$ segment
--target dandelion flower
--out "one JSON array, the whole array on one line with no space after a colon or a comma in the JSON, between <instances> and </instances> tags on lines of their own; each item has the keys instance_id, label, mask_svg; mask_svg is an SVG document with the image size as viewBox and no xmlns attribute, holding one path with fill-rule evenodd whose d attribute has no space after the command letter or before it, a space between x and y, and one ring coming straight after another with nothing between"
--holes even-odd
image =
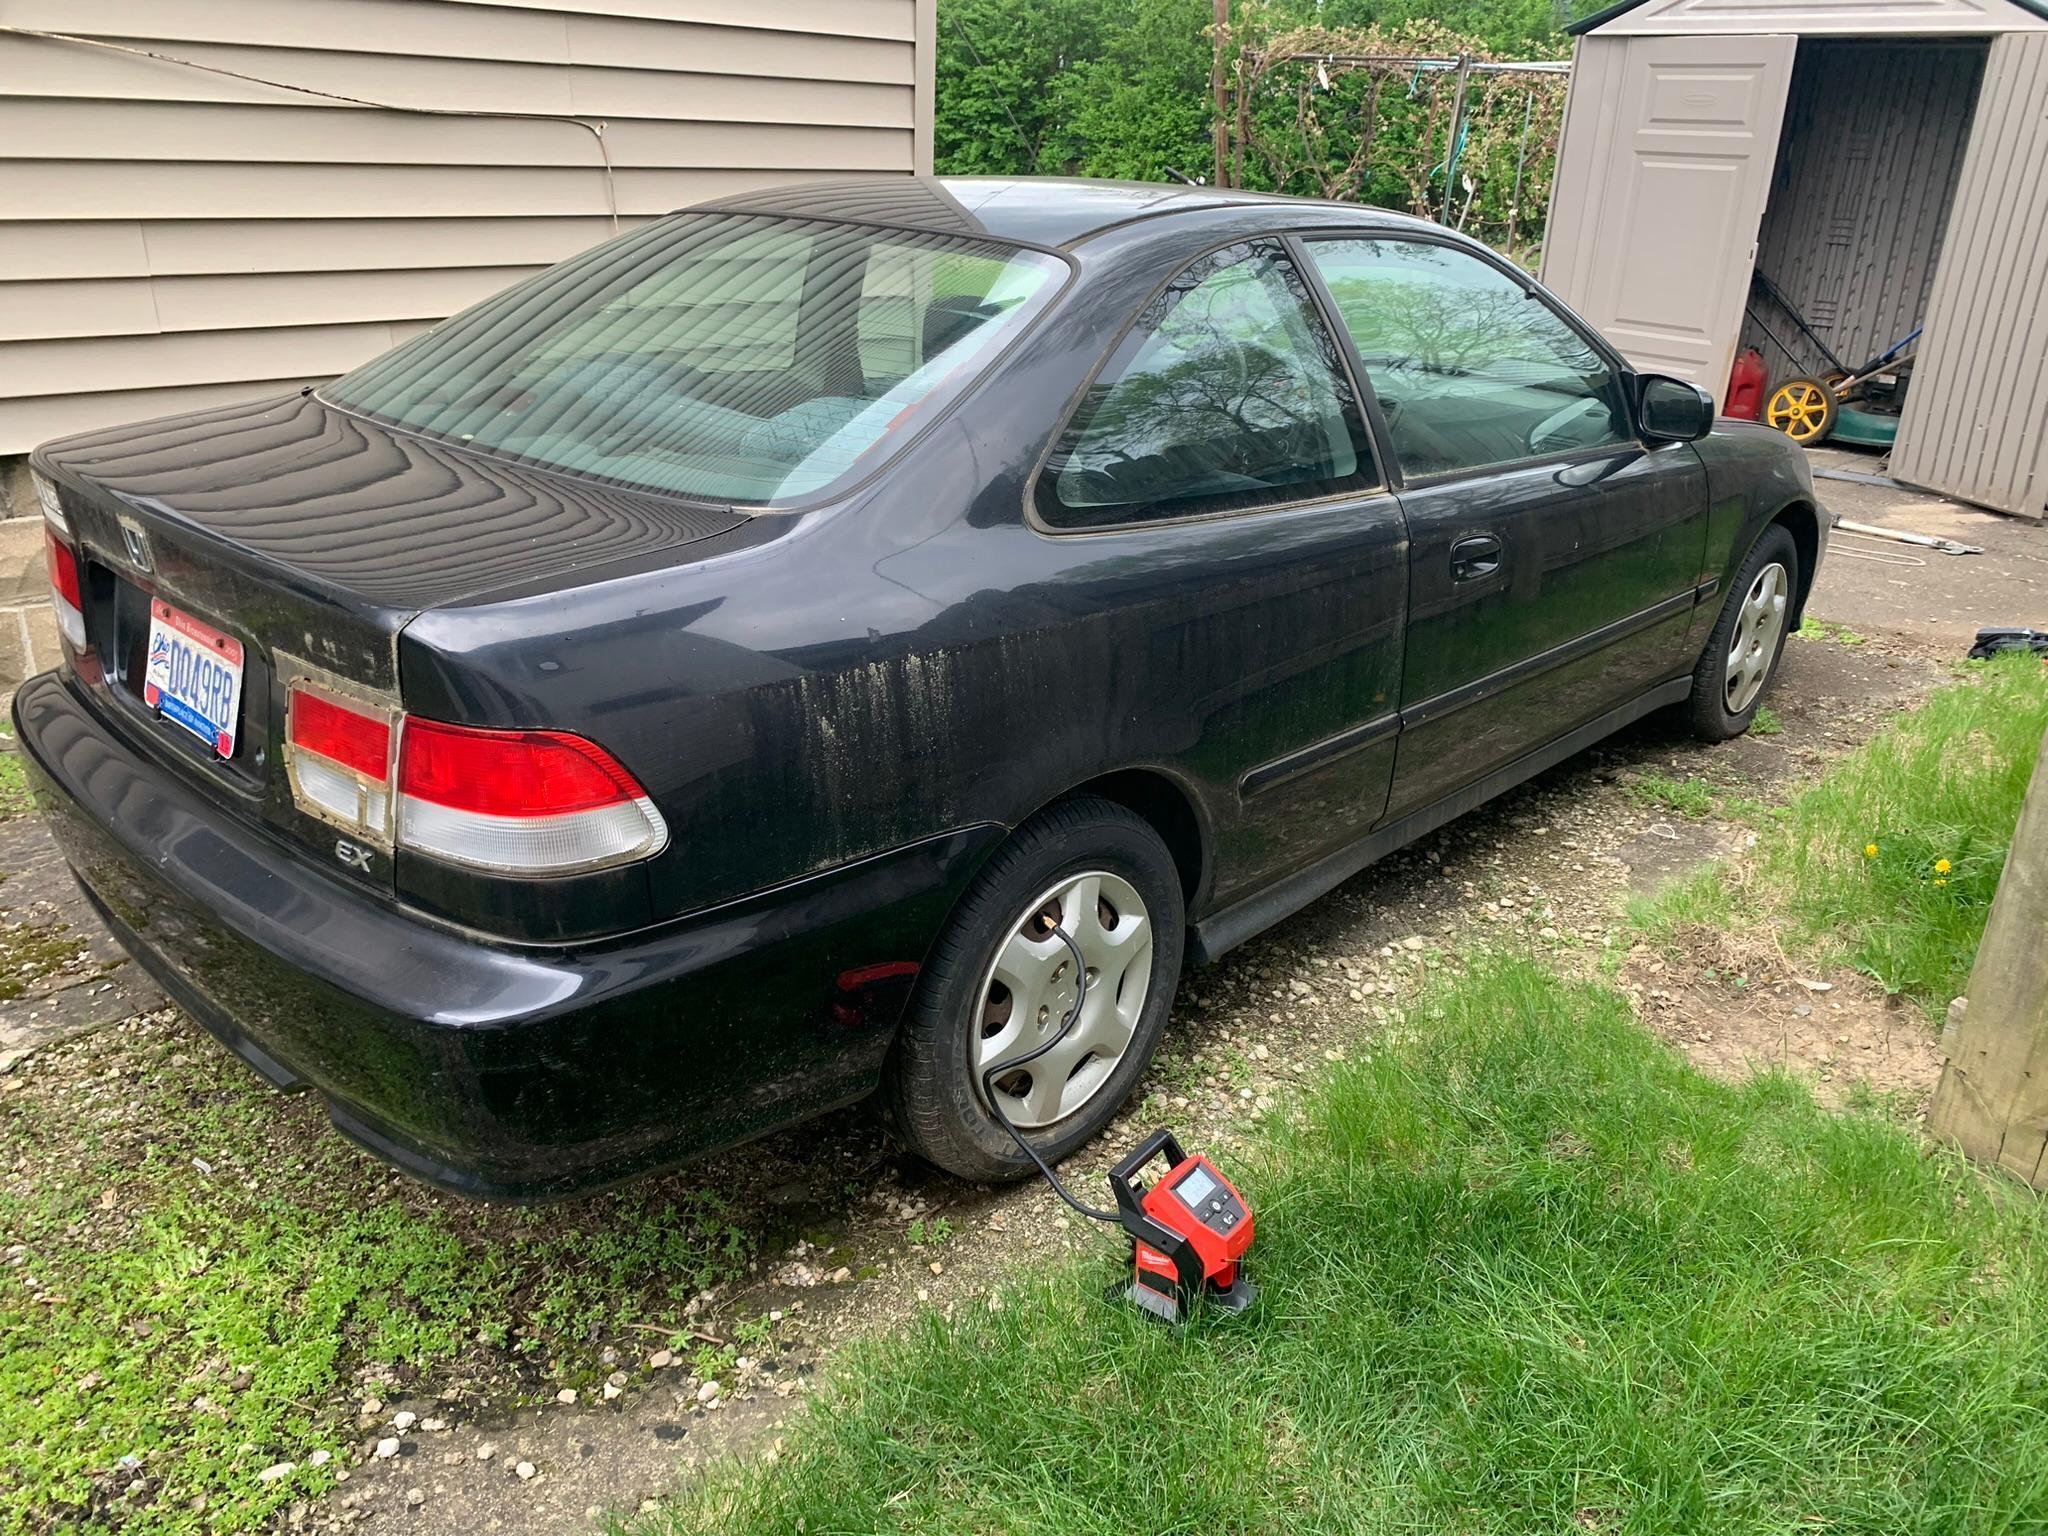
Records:
<instances>
[{"instance_id":1,"label":"dandelion flower","mask_svg":"<svg viewBox=\"0 0 2048 1536\"><path fill-rule=\"evenodd\" d=\"M1952 869L1951 862L1944 857L1935 861L1934 870L1939 875L1947 875Z\"/></svg>"},{"instance_id":2,"label":"dandelion flower","mask_svg":"<svg viewBox=\"0 0 2048 1536\"><path fill-rule=\"evenodd\" d=\"M1879 850L1877 843L1872 842L1865 845L1863 851L1866 858L1874 859L1878 856Z\"/></svg>"},{"instance_id":3,"label":"dandelion flower","mask_svg":"<svg viewBox=\"0 0 2048 1536\"><path fill-rule=\"evenodd\" d=\"M1937 877L1932 882L1935 887L1945 887L1948 883L1947 879Z\"/></svg>"}]
</instances>

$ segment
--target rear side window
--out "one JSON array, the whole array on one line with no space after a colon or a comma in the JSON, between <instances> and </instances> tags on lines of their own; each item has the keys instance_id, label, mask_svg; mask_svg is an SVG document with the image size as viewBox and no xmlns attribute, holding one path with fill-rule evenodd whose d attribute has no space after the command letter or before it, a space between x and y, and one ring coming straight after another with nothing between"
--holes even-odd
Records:
<instances>
[{"instance_id":1,"label":"rear side window","mask_svg":"<svg viewBox=\"0 0 2048 1536\"><path fill-rule=\"evenodd\" d=\"M959 394L1000 347L1050 301L1066 271L1056 258L989 242L773 217L697 213L672 216L550 268L321 389L321 396L344 408L465 447L613 483L743 505L779 504L816 494L878 462L883 452Z\"/></svg>"},{"instance_id":2,"label":"rear side window","mask_svg":"<svg viewBox=\"0 0 2048 1536\"><path fill-rule=\"evenodd\" d=\"M1336 345L1321 321L1301 275L1278 245L1254 241L1211 253L1189 266L1152 300L1106 362L1054 448L1037 481L1036 506L1042 521L1055 528L1082 529L1252 509L1370 487L1379 483L1353 394L1339 364Z\"/></svg>"},{"instance_id":3,"label":"rear side window","mask_svg":"<svg viewBox=\"0 0 2048 1536\"><path fill-rule=\"evenodd\" d=\"M1445 245L1421 241L1344 239L1312 241L1306 246L1351 336L1386 421L1390 451L1410 479L1457 472L1632 441L1632 434L1619 382L1600 354L1536 294L1480 258Z\"/></svg>"}]
</instances>

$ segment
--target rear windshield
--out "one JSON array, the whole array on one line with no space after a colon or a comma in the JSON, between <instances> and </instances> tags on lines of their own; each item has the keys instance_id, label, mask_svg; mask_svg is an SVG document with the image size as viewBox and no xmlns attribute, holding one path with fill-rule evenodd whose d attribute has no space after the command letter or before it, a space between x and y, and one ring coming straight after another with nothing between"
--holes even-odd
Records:
<instances>
[{"instance_id":1,"label":"rear windshield","mask_svg":"<svg viewBox=\"0 0 2048 1536\"><path fill-rule=\"evenodd\" d=\"M1049 300L1065 270L1053 257L958 238L823 222L712 213L677 214L586 252L505 291L321 389L334 405L441 439L596 479L728 503L771 504L809 497L874 461L961 390L993 352Z\"/></svg>"}]
</instances>

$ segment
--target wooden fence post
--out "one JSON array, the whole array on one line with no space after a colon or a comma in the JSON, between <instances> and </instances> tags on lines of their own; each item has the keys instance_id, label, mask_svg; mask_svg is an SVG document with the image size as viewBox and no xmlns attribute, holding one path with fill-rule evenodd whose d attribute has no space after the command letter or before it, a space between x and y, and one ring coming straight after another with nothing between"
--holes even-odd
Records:
<instances>
[{"instance_id":1,"label":"wooden fence post","mask_svg":"<svg viewBox=\"0 0 2048 1536\"><path fill-rule=\"evenodd\" d=\"M1944 1039L1947 1060L1929 1111L1929 1132L1940 1140L1956 1144L1968 1157L2009 1170L2039 1188L2048 1188L2048 1017L2048 741L2032 775L1969 984L1967 1005Z\"/></svg>"}]
</instances>

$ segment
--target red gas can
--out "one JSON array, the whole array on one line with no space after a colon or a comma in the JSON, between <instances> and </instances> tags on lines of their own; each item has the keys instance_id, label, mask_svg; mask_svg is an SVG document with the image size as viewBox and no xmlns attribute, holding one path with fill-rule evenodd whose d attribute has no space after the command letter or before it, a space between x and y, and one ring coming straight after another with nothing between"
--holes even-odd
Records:
<instances>
[{"instance_id":1,"label":"red gas can","mask_svg":"<svg viewBox=\"0 0 2048 1536\"><path fill-rule=\"evenodd\" d=\"M1747 348L1738 356L1732 367L1724 404L1724 414L1729 417L1753 420L1760 419L1762 403L1768 382L1768 374L1762 355L1754 348Z\"/></svg>"}]
</instances>

